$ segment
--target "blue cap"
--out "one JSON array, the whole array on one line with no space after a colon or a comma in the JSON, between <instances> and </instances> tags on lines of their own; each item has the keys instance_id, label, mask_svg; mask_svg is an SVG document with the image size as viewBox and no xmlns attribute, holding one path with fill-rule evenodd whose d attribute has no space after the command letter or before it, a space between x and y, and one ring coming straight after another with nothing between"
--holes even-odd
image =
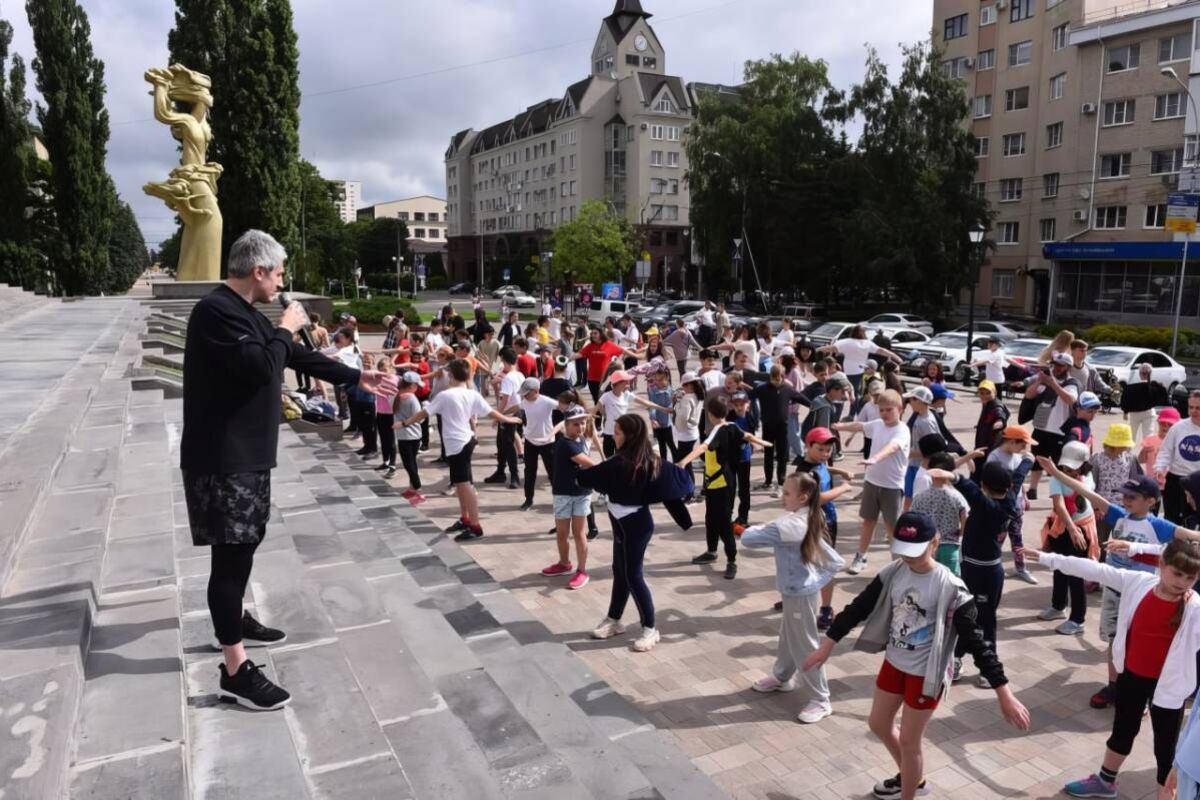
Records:
<instances>
[{"instance_id":1,"label":"blue cap","mask_svg":"<svg viewBox=\"0 0 1200 800\"><path fill-rule=\"evenodd\" d=\"M944 384L938 383L933 383L930 387L934 400L955 399L955 393L948 389Z\"/></svg>"},{"instance_id":2,"label":"blue cap","mask_svg":"<svg viewBox=\"0 0 1200 800\"><path fill-rule=\"evenodd\" d=\"M1120 490L1123 495L1140 495L1149 499L1156 500L1161 497L1161 491L1157 482L1153 477L1146 475L1142 475L1135 478L1129 479L1123 483Z\"/></svg>"}]
</instances>

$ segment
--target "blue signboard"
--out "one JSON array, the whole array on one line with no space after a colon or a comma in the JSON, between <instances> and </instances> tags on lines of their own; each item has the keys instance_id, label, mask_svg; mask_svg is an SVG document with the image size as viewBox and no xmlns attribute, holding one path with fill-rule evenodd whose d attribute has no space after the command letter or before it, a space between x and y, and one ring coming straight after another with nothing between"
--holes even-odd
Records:
<instances>
[{"instance_id":1,"label":"blue signboard","mask_svg":"<svg viewBox=\"0 0 1200 800\"><path fill-rule=\"evenodd\" d=\"M1158 260L1173 261L1182 259L1183 249L1183 242L1063 242L1046 244L1043 248L1043 256L1048 259L1059 260Z\"/></svg>"},{"instance_id":2,"label":"blue signboard","mask_svg":"<svg viewBox=\"0 0 1200 800\"><path fill-rule=\"evenodd\" d=\"M624 300L624 288L622 283L603 283L601 289L601 298L607 300Z\"/></svg>"},{"instance_id":3,"label":"blue signboard","mask_svg":"<svg viewBox=\"0 0 1200 800\"><path fill-rule=\"evenodd\" d=\"M511 269L508 267L504 267L502 270L502 280L507 281L511 280Z\"/></svg>"}]
</instances>

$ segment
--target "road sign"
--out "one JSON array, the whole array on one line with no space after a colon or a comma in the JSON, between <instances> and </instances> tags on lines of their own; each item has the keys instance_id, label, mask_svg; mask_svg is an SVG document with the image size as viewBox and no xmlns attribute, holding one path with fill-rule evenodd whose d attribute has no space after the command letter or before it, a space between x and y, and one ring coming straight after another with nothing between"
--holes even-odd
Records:
<instances>
[{"instance_id":1,"label":"road sign","mask_svg":"<svg viewBox=\"0 0 1200 800\"><path fill-rule=\"evenodd\" d=\"M650 276L651 262L648 260L640 260L636 262L636 278L640 281L647 280Z\"/></svg>"},{"instance_id":2,"label":"road sign","mask_svg":"<svg viewBox=\"0 0 1200 800\"><path fill-rule=\"evenodd\" d=\"M507 281L511 280L511 269L508 267L502 267L502 280Z\"/></svg>"},{"instance_id":3,"label":"road sign","mask_svg":"<svg viewBox=\"0 0 1200 800\"><path fill-rule=\"evenodd\" d=\"M640 257L642 261L648 262L651 261L651 253L647 250L643 250Z\"/></svg>"},{"instance_id":4,"label":"road sign","mask_svg":"<svg viewBox=\"0 0 1200 800\"><path fill-rule=\"evenodd\" d=\"M1168 197L1167 216L1165 222L1166 230L1179 233L1195 234L1197 227L1197 217L1200 210L1200 194L1180 193L1171 193Z\"/></svg>"}]
</instances>

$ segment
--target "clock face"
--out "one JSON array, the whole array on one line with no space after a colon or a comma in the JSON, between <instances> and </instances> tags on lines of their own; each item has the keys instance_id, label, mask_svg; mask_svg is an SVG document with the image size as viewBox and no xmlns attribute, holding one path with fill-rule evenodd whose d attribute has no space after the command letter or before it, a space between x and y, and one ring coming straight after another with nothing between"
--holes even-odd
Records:
<instances>
[{"instance_id":1,"label":"clock face","mask_svg":"<svg viewBox=\"0 0 1200 800\"><path fill-rule=\"evenodd\" d=\"M643 51L647 48L648 44L647 40L644 35L639 34L635 39L635 46L638 51Z\"/></svg>"}]
</instances>

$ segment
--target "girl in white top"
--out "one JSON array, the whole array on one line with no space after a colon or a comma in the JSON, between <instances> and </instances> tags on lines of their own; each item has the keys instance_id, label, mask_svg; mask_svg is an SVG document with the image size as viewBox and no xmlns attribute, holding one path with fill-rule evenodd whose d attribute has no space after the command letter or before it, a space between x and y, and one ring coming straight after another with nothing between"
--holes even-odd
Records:
<instances>
[{"instance_id":1,"label":"girl in white top","mask_svg":"<svg viewBox=\"0 0 1200 800\"><path fill-rule=\"evenodd\" d=\"M680 388L676 391L672 413L673 457L677 459L680 454L689 452L694 448L699 438L699 427L703 409L705 391L703 385L694 373L689 372L682 375Z\"/></svg>"},{"instance_id":2,"label":"girl in white top","mask_svg":"<svg viewBox=\"0 0 1200 800\"><path fill-rule=\"evenodd\" d=\"M594 413L598 416L603 414L602 438L604 455L607 459L615 453L616 447L613 430L617 419L628 412L631 402L646 407L655 407L650 401L636 396L628 390L633 376L622 370L618 370L610 376L611 388L600 397Z\"/></svg>"},{"instance_id":3,"label":"girl in white top","mask_svg":"<svg viewBox=\"0 0 1200 800\"><path fill-rule=\"evenodd\" d=\"M857 325L852 330L849 338L839 340L819 349L818 352L840 353L843 357L843 371L852 385L856 393L861 390L861 380L868 358L875 353L897 362L903 361L898 355L891 351L878 346L868 339L866 329L861 325Z\"/></svg>"},{"instance_id":4,"label":"girl in white top","mask_svg":"<svg viewBox=\"0 0 1200 800\"><path fill-rule=\"evenodd\" d=\"M749 325L742 325L734 341L717 344L713 349L725 352L744 352L749 356L751 365L757 365L759 361L759 343L756 337L754 329Z\"/></svg>"},{"instance_id":5,"label":"girl in white top","mask_svg":"<svg viewBox=\"0 0 1200 800\"><path fill-rule=\"evenodd\" d=\"M792 329L791 319L782 319L782 326L779 332L774 336L773 343L772 352L775 357L782 356L784 347L793 347L795 340L795 335Z\"/></svg>"}]
</instances>

